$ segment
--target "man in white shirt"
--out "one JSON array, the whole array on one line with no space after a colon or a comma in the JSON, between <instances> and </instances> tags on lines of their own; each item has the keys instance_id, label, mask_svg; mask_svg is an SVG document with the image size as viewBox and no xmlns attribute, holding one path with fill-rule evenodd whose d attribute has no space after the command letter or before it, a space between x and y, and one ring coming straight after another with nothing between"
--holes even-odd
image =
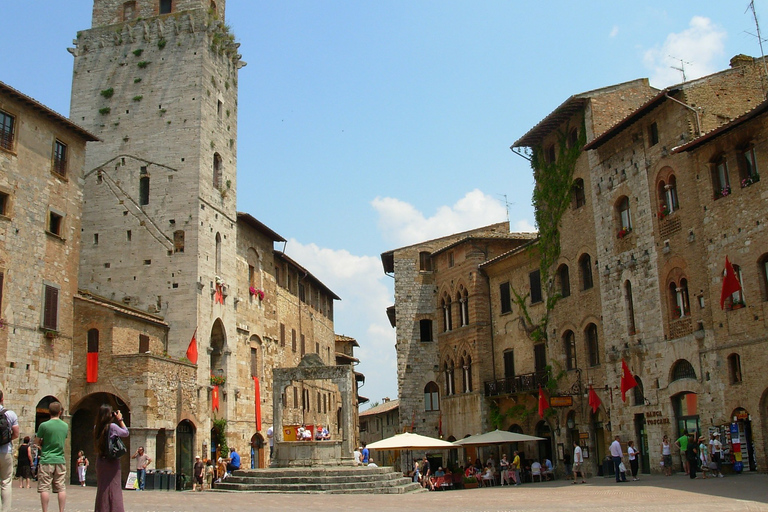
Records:
<instances>
[{"instance_id":1,"label":"man in white shirt","mask_svg":"<svg viewBox=\"0 0 768 512\"><path fill-rule=\"evenodd\" d=\"M3 403L4 399L2 390L0 393L0 414L5 415L7 423L11 433L9 442L0 446L0 503L3 512L10 511L12 502L13 459L13 441L19 437L19 428L17 415L14 412L4 408Z\"/></svg>"},{"instance_id":2,"label":"man in white shirt","mask_svg":"<svg viewBox=\"0 0 768 512\"><path fill-rule=\"evenodd\" d=\"M585 478L585 474L582 468L583 464L583 457L582 450L577 441L574 441L573 470L573 484L577 484L577 477L580 472L582 479L581 483L583 484L586 483Z\"/></svg>"},{"instance_id":3,"label":"man in white shirt","mask_svg":"<svg viewBox=\"0 0 768 512\"><path fill-rule=\"evenodd\" d=\"M271 460L273 458L274 444L274 433L273 428L271 425L267 430L266 434L268 439L270 450L270 454L269 456Z\"/></svg>"},{"instance_id":4,"label":"man in white shirt","mask_svg":"<svg viewBox=\"0 0 768 512\"><path fill-rule=\"evenodd\" d=\"M620 441L620 436L617 435L614 440L609 449L614 465L615 474L617 483L622 482L626 482L626 476L622 477L621 473L619 468L622 461L623 454Z\"/></svg>"}]
</instances>

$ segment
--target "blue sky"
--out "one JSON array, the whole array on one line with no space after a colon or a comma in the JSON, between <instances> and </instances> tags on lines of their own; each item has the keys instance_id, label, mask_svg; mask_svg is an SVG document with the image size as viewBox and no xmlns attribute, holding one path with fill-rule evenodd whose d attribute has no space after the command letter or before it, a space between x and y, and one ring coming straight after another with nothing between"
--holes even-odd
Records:
<instances>
[{"instance_id":1,"label":"blue sky","mask_svg":"<svg viewBox=\"0 0 768 512\"><path fill-rule=\"evenodd\" d=\"M759 56L755 25L746 0L684 2L572 1L525 2L497 1L280 1L228 0L226 17L235 32L246 67L239 72L238 210L247 211L290 240L285 252L311 270L343 299L336 307L336 331L359 339L360 370L368 377L362 393L374 401L397 396L395 338L384 311L393 302L392 279L383 274L379 254L415 242L505 220L508 208L512 230L533 231L529 164L508 149L511 144L572 94L646 76L656 88L683 81L680 72L670 68L684 60L688 80L726 68L731 57L740 53ZM92 1L29 0L3 3L4 43L0 79L65 115L69 112L72 58L66 51L78 30L90 28ZM755 0L758 16L768 16L768 0Z\"/></svg>"}]
</instances>

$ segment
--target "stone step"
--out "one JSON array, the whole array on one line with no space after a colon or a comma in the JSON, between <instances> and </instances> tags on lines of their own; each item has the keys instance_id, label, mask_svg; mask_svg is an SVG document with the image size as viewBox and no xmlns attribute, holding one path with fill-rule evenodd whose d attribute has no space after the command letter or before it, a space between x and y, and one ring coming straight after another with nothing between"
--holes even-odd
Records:
<instances>
[{"instance_id":1,"label":"stone step","mask_svg":"<svg viewBox=\"0 0 768 512\"><path fill-rule=\"evenodd\" d=\"M250 491L277 489L311 491L324 491L340 489L368 489L380 487L394 487L406 485L413 482L406 478L402 478L395 480L369 481L363 482L354 481L342 482L299 482L278 484L272 483L263 483L258 481L244 482L230 482L228 478L223 482L216 484L216 488L232 490L252 490Z\"/></svg>"},{"instance_id":2,"label":"stone step","mask_svg":"<svg viewBox=\"0 0 768 512\"><path fill-rule=\"evenodd\" d=\"M339 476L320 476L312 474L307 474L291 476L273 476L266 474L261 474L257 476L236 474L227 478L225 482L246 484L253 482L275 484L310 483L342 483L354 481L357 482L382 481L400 479L404 478L401 473L388 473L386 474L363 474Z\"/></svg>"}]
</instances>

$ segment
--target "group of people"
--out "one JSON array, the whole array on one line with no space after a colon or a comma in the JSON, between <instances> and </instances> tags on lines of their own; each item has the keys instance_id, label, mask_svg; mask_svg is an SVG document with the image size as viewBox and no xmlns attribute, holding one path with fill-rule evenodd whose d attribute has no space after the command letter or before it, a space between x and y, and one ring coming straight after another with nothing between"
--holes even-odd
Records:
<instances>
[{"instance_id":1,"label":"group of people","mask_svg":"<svg viewBox=\"0 0 768 512\"><path fill-rule=\"evenodd\" d=\"M616 483L627 482L627 474L626 466L623 461L624 454L621 445L620 436L617 435L609 448L611 458L614 465L615 479ZM639 480L639 454L634 445L634 441L627 441L627 455L630 466L633 481Z\"/></svg>"},{"instance_id":2,"label":"group of people","mask_svg":"<svg viewBox=\"0 0 768 512\"><path fill-rule=\"evenodd\" d=\"M312 429L302 424L297 431L297 440L304 441L309 441L313 440ZM320 424L316 424L315 429L314 440L319 441L326 440L330 440L331 437L329 431Z\"/></svg>"},{"instance_id":3,"label":"group of people","mask_svg":"<svg viewBox=\"0 0 768 512\"><path fill-rule=\"evenodd\" d=\"M683 465L685 472L692 479L696 479L697 471L701 471L701 478L706 479L709 472L713 477L723 477L722 470L723 446L716 431L710 434L709 440L704 436L697 436L695 432L687 433L678 438L674 443L683 456ZM662 462L665 468L665 474L670 477L672 469L671 450L667 436L665 434L662 445Z\"/></svg>"}]
</instances>

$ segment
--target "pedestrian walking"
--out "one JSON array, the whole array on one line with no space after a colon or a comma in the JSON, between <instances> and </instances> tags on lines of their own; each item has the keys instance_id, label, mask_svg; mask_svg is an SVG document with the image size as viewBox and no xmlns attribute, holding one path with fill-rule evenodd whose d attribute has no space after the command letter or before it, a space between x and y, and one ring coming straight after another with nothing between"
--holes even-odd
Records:
<instances>
[{"instance_id":1,"label":"pedestrian walking","mask_svg":"<svg viewBox=\"0 0 768 512\"><path fill-rule=\"evenodd\" d=\"M613 461L614 466L616 483L622 482L626 482L626 475L620 471L620 467L622 460L623 454L620 442L620 436L617 435L614 440L610 446L609 450Z\"/></svg>"},{"instance_id":2,"label":"pedestrian walking","mask_svg":"<svg viewBox=\"0 0 768 512\"><path fill-rule=\"evenodd\" d=\"M78 453L77 466L78 478L81 486L84 487L86 486L86 473L89 466L89 461L81 449Z\"/></svg>"},{"instance_id":3,"label":"pedestrian walking","mask_svg":"<svg viewBox=\"0 0 768 512\"><path fill-rule=\"evenodd\" d=\"M583 455L582 450L580 446L577 441L572 442L574 446L573 465L573 484L577 484L577 478L580 474L582 479L581 483L586 484L585 473L583 469Z\"/></svg>"},{"instance_id":4,"label":"pedestrian walking","mask_svg":"<svg viewBox=\"0 0 768 512\"><path fill-rule=\"evenodd\" d=\"M104 403L99 410L94 430L94 443L97 453L96 471L97 475L97 489L94 512L124 512L124 508L121 481L121 458L109 458L109 446L110 438L119 437L123 438L129 436L129 432L124 423L121 410L114 411L110 405Z\"/></svg>"},{"instance_id":5,"label":"pedestrian walking","mask_svg":"<svg viewBox=\"0 0 768 512\"><path fill-rule=\"evenodd\" d=\"M639 481L638 475L639 471L638 470L639 463L638 458L638 451L634 447L634 441L628 441L627 445L628 445L627 451L630 464L630 468L632 473L633 481Z\"/></svg>"},{"instance_id":6,"label":"pedestrian walking","mask_svg":"<svg viewBox=\"0 0 768 512\"><path fill-rule=\"evenodd\" d=\"M38 491L41 501L42 511L47 512L51 492L57 494L59 511L63 512L66 504L66 462L64 454L65 442L68 435L68 425L60 418L62 411L61 402L55 401L49 404L49 411L51 419L41 424L36 435L40 453L40 459L38 467Z\"/></svg>"},{"instance_id":7,"label":"pedestrian walking","mask_svg":"<svg viewBox=\"0 0 768 512\"><path fill-rule=\"evenodd\" d=\"M664 468L664 473L667 477L672 475L672 464L671 447L668 435L664 434L661 446L661 451L662 459L661 463Z\"/></svg>"},{"instance_id":8,"label":"pedestrian walking","mask_svg":"<svg viewBox=\"0 0 768 512\"><path fill-rule=\"evenodd\" d=\"M19 428L17 415L11 410L5 409L3 392L0 389L0 502L2 505L2 511L7 512L11 510L12 502L13 457L13 441L19 437Z\"/></svg>"},{"instance_id":9,"label":"pedestrian walking","mask_svg":"<svg viewBox=\"0 0 768 512\"><path fill-rule=\"evenodd\" d=\"M18 451L16 475L20 481L19 487L21 488L25 487L25 480L26 482L26 488L30 488L30 483L32 475L32 452L30 444L30 436L25 436L22 443L19 447Z\"/></svg>"}]
</instances>

